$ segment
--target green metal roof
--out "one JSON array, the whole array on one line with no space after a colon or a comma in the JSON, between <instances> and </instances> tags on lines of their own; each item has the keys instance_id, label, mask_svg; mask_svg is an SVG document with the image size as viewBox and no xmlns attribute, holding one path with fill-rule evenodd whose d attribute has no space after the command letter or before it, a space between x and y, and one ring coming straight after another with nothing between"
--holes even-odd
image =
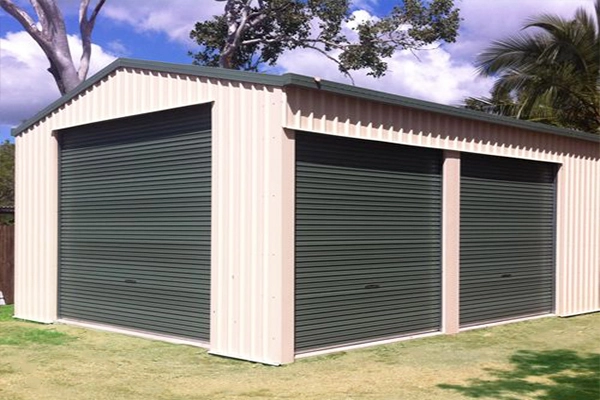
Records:
<instances>
[{"instance_id":1,"label":"green metal roof","mask_svg":"<svg viewBox=\"0 0 600 400\"><path fill-rule=\"evenodd\" d=\"M339 83L323 80L317 83L312 77L290 73L279 75L271 75L251 72L199 66L120 58L115 61L82 83L71 92L66 94L11 131L15 137L49 114L114 71L123 68L139 69L167 73L213 78L283 87L288 86L302 87L391 104L419 110L431 112L478 121L485 122L543 133L569 137L594 142L600 142L600 135L555 127L538 123L500 116L492 115L481 112L429 102Z\"/></svg>"}]
</instances>

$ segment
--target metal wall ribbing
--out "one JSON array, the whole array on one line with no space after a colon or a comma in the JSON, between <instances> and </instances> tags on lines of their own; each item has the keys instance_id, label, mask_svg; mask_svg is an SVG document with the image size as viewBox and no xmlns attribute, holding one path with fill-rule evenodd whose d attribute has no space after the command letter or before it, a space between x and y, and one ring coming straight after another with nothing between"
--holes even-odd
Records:
<instances>
[{"instance_id":1,"label":"metal wall ribbing","mask_svg":"<svg viewBox=\"0 0 600 400\"><path fill-rule=\"evenodd\" d=\"M218 354L269 363L293 361L294 177L294 131L306 131L387 143L551 162L560 165L557 182L556 277L556 313L561 316L600 310L600 252L598 248L600 216L600 149L596 142L534 130L461 117L460 113L427 111L412 107L410 98L399 102L383 94L360 99L363 88L347 88L344 95L328 91L328 83L307 79L315 88L271 85L272 79L243 81L248 75L241 72L212 72L190 66L173 69L160 63L126 63L105 73L82 90L51 109L16 136L16 172L15 313L17 317L42 322L54 322L57 317L57 239L58 161L57 131L83 124L199 103L212 103L213 129L212 289L211 352Z\"/></svg>"},{"instance_id":2,"label":"metal wall ribbing","mask_svg":"<svg viewBox=\"0 0 600 400\"><path fill-rule=\"evenodd\" d=\"M211 284L216 290L212 290L211 339L210 344L212 353L270 363L290 362L293 358L293 179L294 163L293 140L288 140L282 127L285 99L282 89L262 84L250 84L223 79L156 72L141 68L120 68L80 93L59 109L51 112L41 121L16 137L17 217L21 222L16 226L15 256L18 267L15 276L16 295L15 314L20 318L43 322L54 322L57 316L58 149L55 132L67 128L126 116L203 103L212 104L212 255Z\"/></svg>"},{"instance_id":3,"label":"metal wall ribbing","mask_svg":"<svg viewBox=\"0 0 600 400\"><path fill-rule=\"evenodd\" d=\"M560 165L557 182L556 245L556 314L564 316L600 310L600 247L596 245L600 240L600 147L598 143L561 136L533 132L523 128L509 127L487 122L476 121L389 104L383 97L381 101L371 101L350 96L342 96L321 91L298 88L288 92L288 111L285 128L296 130L324 133L339 136L471 153L548 162Z\"/></svg>"}]
</instances>

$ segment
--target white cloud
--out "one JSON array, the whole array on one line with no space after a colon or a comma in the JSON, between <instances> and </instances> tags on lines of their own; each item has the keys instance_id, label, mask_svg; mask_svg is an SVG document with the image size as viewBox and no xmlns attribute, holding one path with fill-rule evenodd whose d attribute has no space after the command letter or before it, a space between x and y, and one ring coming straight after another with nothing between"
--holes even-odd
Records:
<instances>
[{"instance_id":1,"label":"white cloud","mask_svg":"<svg viewBox=\"0 0 600 400\"><path fill-rule=\"evenodd\" d=\"M490 44L490 42L518 32L527 19L543 13L560 15L571 18L578 7L584 7L592 13L594 3L590 0L530 0L526 1L504 0L487 1L479 0L457 0L456 4L461 10L462 21L460 29L460 35L456 43L446 44L440 47L416 52L420 60L407 51L396 53L392 59L388 60L389 69L386 75L378 80L366 75L366 71L353 72L356 85L369 88L435 102L456 105L467 96L487 96L493 84L493 79L478 77L473 64L477 53ZM337 65L314 51L306 50L298 50L284 54L277 65L286 71L321 77L325 79L349 83L348 79L337 70ZM364 9L357 12L361 19L369 19L371 14Z\"/></svg>"},{"instance_id":2,"label":"white cloud","mask_svg":"<svg viewBox=\"0 0 600 400\"><path fill-rule=\"evenodd\" d=\"M441 48L418 52L419 60L408 51L399 52L388 61L388 71L384 77L376 79L367 75L365 70L353 72L352 75L357 86L445 104L456 105L467 96L479 96L488 92L493 83L491 79L477 77L473 68L470 64L463 62L455 62L447 51ZM314 51L308 50L298 50L284 54L277 65L288 71L340 82L350 83L349 79L338 71L336 64Z\"/></svg>"},{"instance_id":3,"label":"white cloud","mask_svg":"<svg viewBox=\"0 0 600 400\"><path fill-rule=\"evenodd\" d=\"M109 42L105 45L107 49L112 54L118 57L125 57L129 55L130 53L129 49L124 45L122 41L117 39Z\"/></svg>"},{"instance_id":4,"label":"white cloud","mask_svg":"<svg viewBox=\"0 0 600 400\"><path fill-rule=\"evenodd\" d=\"M0 39L0 47L2 51L0 55L0 125L17 125L24 120L30 117L53 101L57 99L60 95L53 78L47 70L49 64L47 58L39 47L24 30L20 32L10 32ZM94 44L92 48L92 53L89 76L90 76L114 60L114 56L106 52L100 47ZM75 36L68 36L69 43L76 66L81 55L81 47L80 40Z\"/></svg>"},{"instance_id":5,"label":"white cloud","mask_svg":"<svg viewBox=\"0 0 600 400\"><path fill-rule=\"evenodd\" d=\"M379 3L379 0L352 0L351 3L351 7L354 9L358 9L365 10L371 13L375 12L374 11L377 7Z\"/></svg>"},{"instance_id":6,"label":"white cloud","mask_svg":"<svg viewBox=\"0 0 600 400\"><path fill-rule=\"evenodd\" d=\"M477 77L473 67L467 62L454 60L449 52L444 48L436 44L426 47L426 50L411 52L407 50L396 52L393 57L387 60L388 70L385 76L377 79L367 75L367 70L354 71L351 74L357 86L445 104L459 104L465 97L478 96L488 91L492 84L492 80ZM315 76L330 80L350 83L349 78L340 73L335 63L315 51L307 49L303 49L282 54L277 66L286 71ZM357 10L353 13L358 21L369 21L377 18L365 10ZM351 30L355 27L356 21L352 21L344 29L344 33L349 37L355 36Z\"/></svg>"},{"instance_id":7,"label":"white cloud","mask_svg":"<svg viewBox=\"0 0 600 400\"><path fill-rule=\"evenodd\" d=\"M470 62L474 61L476 55L494 40L499 40L519 32L523 26L528 20L541 14L561 15L566 18L573 17L577 8L582 7L594 14L593 0L496 0L492 1L470 0L457 0L456 4L461 10L462 21L457 42L447 47L453 57L464 59Z\"/></svg>"},{"instance_id":8,"label":"white cloud","mask_svg":"<svg viewBox=\"0 0 600 400\"><path fill-rule=\"evenodd\" d=\"M171 40L187 44L192 43L189 34L194 25L198 21L209 19L213 16L222 13L224 8L224 3L215 1L181 0L174 2L162 0L124 0L116 2L107 2L102 11L104 17L133 26L140 33L163 33Z\"/></svg>"},{"instance_id":9,"label":"white cloud","mask_svg":"<svg viewBox=\"0 0 600 400\"><path fill-rule=\"evenodd\" d=\"M366 22L375 22L380 19L373 15L365 9L360 9L352 12L353 19L346 24L347 28L356 29L358 25L362 24Z\"/></svg>"},{"instance_id":10,"label":"white cloud","mask_svg":"<svg viewBox=\"0 0 600 400\"><path fill-rule=\"evenodd\" d=\"M517 32L527 18L543 13L557 14L569 17L573 15L577 7L583 7L593 13L593 0L455 0L455 5L461 9L462 20L458 42L448 47L452 56L473 60L475 52L479 51L493 40ZM111 20L130 25L140 33L163 33L171 40L190 45L189 33L196 21L203 21L223 12L224 2L212 0L179 0L172 2L161 0L122 0L107 2L102 11L102 16ZM357 19L373 18L377 9L390 9L394 2L375 0L353 0L351 3ZM60 0L70 5L73 0Z\"/></svg>"}]
</instances>

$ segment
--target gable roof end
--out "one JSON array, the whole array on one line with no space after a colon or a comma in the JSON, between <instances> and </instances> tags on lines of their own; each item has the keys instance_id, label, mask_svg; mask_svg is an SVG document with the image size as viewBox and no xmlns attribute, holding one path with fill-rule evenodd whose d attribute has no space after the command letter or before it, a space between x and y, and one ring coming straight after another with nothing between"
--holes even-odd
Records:
<instances>
[{"instance_id":1,"label":"gable roof end","mask_svg":"<svg viewBox=\"0 0 600 400\"><path fill-rule=\"evenodd\" d=\"M271 75L251 72L199 66L119 58L83 82L72 91L66 94L12 130L12 135L16 136L22 133L48 115L116 70L124 68L130 68L155 72L177 74L275 86L280 87L293 86L319 90L341 95L354 97L414 109L516 128L524 129L536 132L573 138L594 142L600 142L600 135L561 128L513 118L488 114L481 112L429 102L339 83L322 80L317 84L312 77L290 73L279 75Z\"/></svg>"}]
</instances>

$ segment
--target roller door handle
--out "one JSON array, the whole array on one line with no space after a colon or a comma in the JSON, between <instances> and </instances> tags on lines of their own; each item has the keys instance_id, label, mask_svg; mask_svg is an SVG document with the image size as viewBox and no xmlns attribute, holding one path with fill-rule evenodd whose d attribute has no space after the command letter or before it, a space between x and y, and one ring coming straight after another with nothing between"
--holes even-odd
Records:
<instances>
[{"instance_id":1,"label":"roller door handle","mask_svg":"<svg viewBox=\"0 0 600 400\"><path fill-rule=\"evenodd\" d=\"M378 284L368 284L363 287L366 289L376 289L380 288L380 285Z\"/></svg>"},{"instance_id":2,"label":"roller door handle","mask_svg":"<svg viewBox=\"0 0 600 400\"><path fill-rule=\"evenodd\" d=\"M124 281L125 283L129 283L136 284L137 282L137 280L131 279L125 279Z\"/></svg>"},{"instance_id":3,"label":"roller door handle","mask_svg":"<svg viewBox=\"0 0 600 400\"><path fill-rule=\"evenodd\" d=\"M512 277L512 274L508 273L506 274L502 274L501 277L504 278L508 278Z\"/></svg>"}]
</instances>

